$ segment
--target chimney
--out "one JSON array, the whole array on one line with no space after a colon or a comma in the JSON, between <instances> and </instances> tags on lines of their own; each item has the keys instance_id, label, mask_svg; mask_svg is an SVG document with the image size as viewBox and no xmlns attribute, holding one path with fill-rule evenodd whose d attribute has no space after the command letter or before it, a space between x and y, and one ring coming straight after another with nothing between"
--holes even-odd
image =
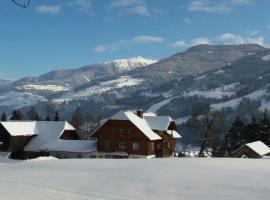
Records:
<instances>
[{"instance_id":1,"label":"chimney","mask_svg":"<svg viewBox=\"0 0 270 200\"><path fill-rule=\"evenodd\" d=\"M144 114L143 110L137 110L136 112L137 116L140 116L138 117L143 118L143 112Z\"/></svg>"}]
</instances>

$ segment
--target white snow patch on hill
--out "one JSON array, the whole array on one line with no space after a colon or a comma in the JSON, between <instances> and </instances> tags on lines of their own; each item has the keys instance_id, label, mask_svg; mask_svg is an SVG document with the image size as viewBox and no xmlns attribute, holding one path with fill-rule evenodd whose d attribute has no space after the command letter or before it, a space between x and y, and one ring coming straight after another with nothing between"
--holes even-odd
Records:
<instances>
[{"instance_id":1,"label":"white snow patch on hill","mask_svg":"<svg viewBox=\"0 0 270 200\"><path fill-rule=\"evenodd\" d=\"M263 90L259 90L251 93L242 97L230 100L229 101L215 104L212 104L211 107L217 110L221 110L223 108L230 107L234 109L235 108L240 104L243 98L249 98L251 100L257 100L261 98L265 95L266 91L264 88Z\"/></svg>"},{"instance_id":2,"label":"white snow patch on hill","mask_svg":"<svg viewBox=\"0 0 270 200\"><path fill-rule=\"evenodd\" d=\"M44 97L37 95L32 94L28 92L23 92L9 91L11 92L7 92L0 95L0 106L12 106L15 108L20 108L26 106L33 105L40 102L46 101L46 99Z\"/></svg>"},{"instance_id":3,"label":"white snow patch on hill","mask_svg":"<svg viewBox=\"0 0 270 200\"><path fill-rule=\"evenodd\" d=\"M147 111L148 112L158 113L156 112L162 107L170 103L171 101L172 100L180 96L175 96L177 97L172 97L164 100L151 106Z\"/></svg>"},{"instance_id":4,"label":"white snow patch on hill","mask_svg":"<svg viewBox=\"0 0 270 200\"><path fill-rule=\"evenodd\" d=\"M30 90L40 90L49 91L56 92L65 91L69 90L69 88L64 86L58 85L50 85L34 84L27 84L29 85L25 85L19 88L19 89Z\"/></svg>"},{"instance_id":5,"label":"white snow patch on hill","mask_svg":"<svg viewBox=\"0 0 270 200\"><path fill-rule=\"evenodd\" d=\"M98 95L103 93L112 91L116 89L120 89L126 87L130 87L138 85L142 83L143 81L143 79L132 78L133 77L127 76L121 76L120 78L104 82L102 82L97 85L92 86L88 88L80 90L76 92L70 91L72 92L69 92L58 99L54 100L55 102L59 102L68 101L74 99L82 99L87 98L93 95Z\"/></svg>"},{"instance_id":6,"label":"white snow patch on hill","mask_svg":"<svg viewBox=\"0 0 270 200\"><path fill-rule=\"evenodd\" d=\"M270 53L269 55L263 56L262 59L264 61L270 61Z\"/></svg>"},{"instance_id":7,"label":"white snow patch on hill","mask_svg":"<svg viewBox=\"0 0 270 200\"><path fill-rule=\"evenodd\" d=\"M186 122L191 118L189 117L181 117L183 118L179 118L175 120L176 124L179 125L180 125Z\"/></svg>"},{"instance_id":8,"label":"white snow patch on hill","mask_svg":"<svg viewBox=\"0 0 270 200\"><path fill-rule=\"evenodd\" d=\"M236 82L238 83L235 83L227 85L220 87L205 91L201 91L197 90L189 92L184 94L186 96L202 96L208 98L221 99L225 97L225 96L230 97L234 95L235 95L235 87L240 83Z\"/></svg>"},{"instance_id":9,"label":"white snow patch on hill","mask_svg":"<svg viewBox=\"0 0 270 200\"><path fill-rule=\"evenodd\" d=\"M270 181L270 160L238 159L203 159L195 158L183 159L153 159L149 160L145 159L123 160L97 159L34 161L20 162L16 161L4 162L0 167L1 174L0 179L0 189L1 199L6 200L22 199L33 200L116 200L162 200L166 199L171 200L226 200L230 199L245 200L258 200L269 199L270 193L269 187Z\"/></svg>"},{"instance_id":10,"label":"white snow patch on hill","mask_svg":"<svg viewBox=\"0 0 270 200\"><path fill-rule=\"evenodd\" d=\"M214 74L224 74L226 72L223 70L217 70L219 71L215 71Z\"/></svg>"},{"instance_id":11,"label":"white snow patch on hill","mask_svg":"<svg viewBox=\"0 0 270 200\"><path fill-rule=\"evenodd\" d=\"M200 80L205 78L209 75L205 74L207 75L203 75L196 78L193 80Z\"/></svg>"}]
</instances>

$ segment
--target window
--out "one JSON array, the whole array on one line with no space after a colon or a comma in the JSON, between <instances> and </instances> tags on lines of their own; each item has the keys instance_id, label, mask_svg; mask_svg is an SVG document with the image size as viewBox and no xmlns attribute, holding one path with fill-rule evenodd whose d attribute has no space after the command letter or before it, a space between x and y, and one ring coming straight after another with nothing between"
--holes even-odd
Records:
<instances>
[{"instance_id":1,"label":"window","mask_svg":"<svg viewBox=\"0 0 270 200\"><path fill-rule=\"evenodd\" d=\"M125 150L125 142L119 142L119 150Z\"/></svg>"},{"instance_id":2,"label":"window","mask_svg":"<svg viewBox=\"0 0 270 200\"><path fill-rule=\"evenodd\" d=\"M164 142L164 148L166 149L170 149L171 147L170 143L168 142Z\"/></svg>"},{"instance_id":3,"label":"window","mask_svg":"<svg viewBox=\"0 0 270 200\"><path fill-rule=\"evenodd\" d=\"M158 150L162 149L162 144L157 144L157 149L160 149Z\"/></svg>"},{"instance_id":4,"label":"window","mask_svg":"<svg viewBox=\"0 0 270 200\"><path fill-rule=\"evenodd\" d=\"M105 148L107 149L111 149L112 147L112 142L110 141L105 141Z\"/></svg>"},{"instance_id":5,"label":"window","mask_svg":"<svg viewBox=\"0 0 270 200\"><path fill-rule=\"evenodd\" d=\"M151 142L151 150L155 150L155 143L153 142Z\"/></svg>"},{"instance_id":6,"label":"window","mask_svg":"<svg viewBox=\"0 0 270 200\"><path fill-rule=\"evenodd\" d=\"M133 150L139 150L140 148L140 143L133 143Z\"/></svg>"},{"instance_id":7,"label":"window","mask_svg":"<svg viewBox=\"0 0 270 200\"><path fill-rule=\"evenodd\" d=\"M120 134L124 134L125 130L124 129L120 129Z\"/></svg>"},{"instance_id":8,"label":"window","mask_svg":"<svg viewBox=\"0 0 270 200\"><path fill-rule=\"evenodd\" d=\"M128 129L127 132L128 135L131 135L132 133L132 129Z\"/></svg>"},{"instance_id":9,"label":"window","mask_svg":"<svg viewBox=\"0 0 270 200\"><path fill-rule=\"evenodd\" d=\"M112 128L111 131L112 134L116 134L117 133L117 129L116 128Z\"/></svg>"}]
</instances>

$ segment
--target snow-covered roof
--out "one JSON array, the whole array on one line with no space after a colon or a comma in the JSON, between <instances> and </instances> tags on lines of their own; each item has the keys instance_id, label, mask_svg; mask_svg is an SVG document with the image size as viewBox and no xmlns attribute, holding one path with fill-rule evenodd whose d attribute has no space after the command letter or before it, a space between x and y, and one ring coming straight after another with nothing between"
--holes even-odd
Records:
<instances>
[{"instance_id":1,"label":"snow-covered roof","mask_svg":"<svg viewBox=\"0 0 270 200\"><path fill-rule=\"evenodd\" d=\"M151 140L157 140L161 139L161 137L151 129L146 121L135 114L134 112L130 111L119 111L119 112L112 116L109 120L128 120L130 121L140 130Z\"/></svg>"},{"instance_id":2,"label":"snow-covered roof","mask_svg":"<svg viewBox=\"0 0 270 200\"><path fill-rule=\"evenodd\" d=\"M173 137L173 138L178 139L183 137L176 131L174 130L167 130L167 132L170 136L172 133Z\"/></svg>"},{"instance_id":3,"label":"snow-covered roof","mask_svg":"<svg viewBox=\"0 0 270 200\"><path fill-rule=\"evenodd\" d=\"M173 122L172 118L168 116L158 116L157 117L155 113L149 112L143 113L143 118L139 117L136 113L136 111L130 111L132 110L126 111L122 111L122 110L117 113L111 117L103 121L103 123L96 129L92 135L94 135L107 121L112 120L126 120L130 121L140 130L151 140L157 140L162 139L158 134L153 131L154 130L158 130L167 131L168 134L173 134L173 138L181 138L181 136L178 132L174 130L174 131L170 130L168 133L168 128L171 122Z\"/></svg>"},{"instance_id":4,"label":"snow-covered roof","mask_svg":"<svg viewBox=\"0 0 270 200\"><path fill-rule=\"evenodd\" d=\"M61 121L36 121L35 124L35 130L36 136L31 139L24 149L26 151L31 151L38 152L41 150L40 148L51 143L56 141L61 136L65 129L66 130L74 130L76 129L67 122Z\"/></svg>"},{"instance_id":5,"label":"snow-covered roof","mask_svg":"<svg viewBox=\"0 0 270 200\"><path fill-rule=\"evenodd\" d=\"M84 140L64 140L58 139L53 142L51 142L42 146L40 149L40 150L47 151L68 152L87 152L96 151L96 141Z\"/></svg>"},{"instance_id":6,"label":"snow-covered roof","mask_svg":"<svg viewBox=\"0 0 270 200\"><path fill-rule=\"evenodd\" d=\"M34 121L8 121L6 122L0 122L3 126L9 133L12 136L30 136L37 135L36 129L35 128L36 122Z\"/></svg>"},{"instance_id":7,"label":"snow-covered roof","mask_svg":"<svg viewBox=\"0 0 270 200\"><path fill-rule=\"evenodd\" d=\"M167 130L170 124L173 120L168 116L145 116L144 118L148 124L151 128L153 130Z\"/></svg>"},{"instance_id":8,"label":"snow-covered roof","mask_svg":"<svg viewBox=\"0 0 270 200\"><path fill-rule=\"evenodd\" d=\"M246 144L246 146L247 146L259 155L262 156L266 155L270 153L270 148L262 142L261 141L258 141L254 142Z\"/></svg>"}]
</instances>

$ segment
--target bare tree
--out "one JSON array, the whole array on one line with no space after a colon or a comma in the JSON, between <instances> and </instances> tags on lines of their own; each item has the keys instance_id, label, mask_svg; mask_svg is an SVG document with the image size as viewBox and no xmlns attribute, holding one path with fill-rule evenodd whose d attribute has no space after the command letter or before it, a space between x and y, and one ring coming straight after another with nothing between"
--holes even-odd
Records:
<instances>
[{"instance_id":1,"label":"bare tree","mask_svg":"<svg viewBox=\"0 0 270 200\"><path fill-rule=\"evenodd\" d=\"M29 7L31 0L25 0L24 3L20 2L17 0L11 0L11 1L20 7L25 8Z\"/></svg>"},{"instance_id":2,"label":"bare tree","mask_svg":"<svg viewBox=\"0 0 270 200\"><path fill-rule=\"evenodd\" d=\"M210 106L206 106L203 110L203 112L199 114L193 114L192 117L193 126L198 129L201 133L201 138L202 136L200 151L198 156L203 157L206 146L210 144L214 149L217 145L217 141L220 139L219 136L220 131L219 130L224 120L223 114L219 112L213 110Z\"/></svg>"}]
</instances>

